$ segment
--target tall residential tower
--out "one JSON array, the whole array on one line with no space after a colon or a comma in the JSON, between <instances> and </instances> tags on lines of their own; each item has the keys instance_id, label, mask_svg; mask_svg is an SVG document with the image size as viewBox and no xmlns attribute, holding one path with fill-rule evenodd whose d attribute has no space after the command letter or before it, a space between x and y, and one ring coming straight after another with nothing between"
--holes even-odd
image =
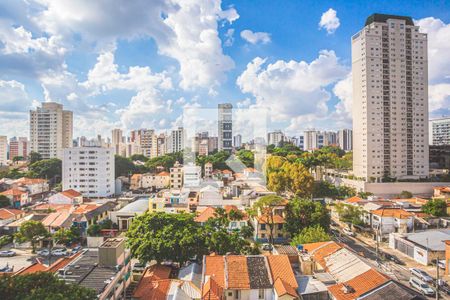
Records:
<instances>
[{"instance_id":1,"label":"tall residential tower","mask_svg":"<svg viewBox=\"0 0 450 300\"><path fill-rule=\"evenodd\" d=\"M404 178L421 178L429 176L428 145L428 86L427 35L419 32L419 27L415 26L411 17L378 14L374 14L367 18L364 28L352 37L353 112L353 168L355 176L373 180L379 180L386 176L399 179Z\"/></svg>"},{"instance_id":2,"label":"tall residential tower","mask_svg":"<svg viewBox=\"0 0 450 300\"><path fill-rule=\"evenodd\" d=\"M232 126L233 128L232 119L232 104L228 103L218 104L218 151L227 151L231 152L233 143Z\"/></svg>"},{"instance_id":3,"label":"tall residential tower","mask_svg":"<svg viewBox=\"0 0 450 300\"><path fill-rule=\"evenodd\" d=\"M55 102L43 102L42 106L30 111L30 150L41 154L42 158L47 159L57 157L60 150L66 148L72 147L73 125L73 116L72 111L63 110L63 105Z\"/></svg>"}]
</instances>

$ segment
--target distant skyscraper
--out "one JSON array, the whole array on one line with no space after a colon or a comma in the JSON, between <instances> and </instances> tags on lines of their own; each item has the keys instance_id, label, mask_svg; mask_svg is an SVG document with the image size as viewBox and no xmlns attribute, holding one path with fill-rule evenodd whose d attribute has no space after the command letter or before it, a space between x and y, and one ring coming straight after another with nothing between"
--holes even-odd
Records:
<instances>
[{"instance_id":1,"label":"distant skyscraper","mask_svg":"<svg viewBox=\"0 0 450 300\"><path fill-rule=\"evenodd\" d=\"M121 129L113 129L112 132L112 145L114 146L119 144L123 142L123 133Z\"/></svg>"},{"instance_id":2,"label":"distant skyscraper","mask_svg":"<svg viewBox=\"0 0 450 300\"><path fill-rule=\"evenodd\" d=\"M73 125L73 115L71 111L63 110L63 106L64 105L52 102L44 102L41 107L30 111L30 151L39 152L44 159L57 157L60 149L72 147Z\"/></svg>"},{"instance_id":3,"label":"distant skyscraper","mask_svg":"<svg viewBox=\"0 0 450 300\"><path fill-rule=\"evenodd\" d=\"M343 129L338 131L338 143L339 147L345 151L351 151L352 149L352 130L350 129Z\"/></svg>"},{"instance_id":4,"label":"distant skyscraper","mask_svg":"<svg viewBox=\"0 0 450 300\"><path fill-rule=\"evenodd\" d=\"M16 157L22 157L25 159L27 159L29 149L29 145L28 140L26 137L14 137L10 139L9 150L9 159L12 160Z\"/></svg>"},{"instance_id":5,"label":"distant skyscraper","mask_svg":"<svg viewBox=\"0 0 450 300\"><path fill-rule=\"evenodd\" d=\"M353 171L356 176L364 178L381 178L385 176L396 178L414 178L427 177L429 173L428 118L428 85L427 35L419 32L419 27L415 26L411 17L375 14L367 18L364 28L352 37L353 113Z\"/></svg>"},{"instance_id":6,"label":"distant skyscraper","mask_svg":"<svg viewBox=\"0 0 450 300\"><path fill-rule=\"evenodd\" d=\"M241 134L237 134L237 135L233 137L233 145L235 148L239 148L242 147L242 136Z\"/></svg>"},{"instance_id":7,"label":"distant skyscraper","mask_svg":"<svg viewBox=\"0 0 450 300\"><path fill-rule=\"evenodd\" d=\"M218 147L219 151L232 151L232 144L233 140L232 131L233 124L232 123L232 104L228 103L218 104L218 143L219 143Z\"/></svg>"},{"instance_id":8,"label":"distant skyscraper","mask_svg":"<svg viewBox=\"0 0 450 300\"><path fill-rule=\"evenodd\" d=\"M308 130L304 132L304 150L307 151L311 151L319 148L318 143L318 134L319 132L315 130Z\"/></svg>"},{"instance_id":9,"label":"distant skyscraper","mask_svg":"<svg viewBox=\"0 0 450 300\"><path fill-rule=\"evenodd\" d=\"M7 136L0 136L0 166L5 165L7 165L8 155L8 145Z\"/></svg>"},{"instance_id":10,"label":"distant skyscraper","mask_svg":"<svg viewBox=\"0 0 450 300\"><path fill-rule=\"evenodd\" d=\"M450 145L450 116L448 117L430 120L429 131L430 129L430 144L433 145Z\"/></svg>"},{"instance_id":11,"label":"distant skyscraper","mask_svg":"<svg viewBox=\"0 0 450 300\"><path fill-rule=\"evenodd\" d=\"M184 149L184 139L185 139L184 135L184 131L183 127L178 127L178 129L172 130L170 135L168 139L168 142L167 149L169 153L173 153L178 152Z\"/></svg>"},{"instance_id":12,"label":"distant skyscraper","mask_svg":"<svg viewBox=\"0 0 450 300\"><path fill-rule=\"evenodd\" d=\"M135 130L130 132L131 138L131 142L137 142L139 145L144 156L151 158L157 157L158 152L157 149L157 136L154 130L152 129L138 129L140 130Z\"/></svg>"}]
</instances>

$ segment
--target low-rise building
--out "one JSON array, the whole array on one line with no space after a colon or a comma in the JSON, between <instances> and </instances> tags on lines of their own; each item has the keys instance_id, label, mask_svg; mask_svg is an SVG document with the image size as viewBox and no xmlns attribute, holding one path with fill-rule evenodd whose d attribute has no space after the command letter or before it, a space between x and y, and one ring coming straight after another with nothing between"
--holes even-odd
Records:
<instances>
[{"instance_id":1,"label":"low-rise building","mask_svg":"<svg viewBox=\"0 0 450 300\"><path fill-rule=\"evenodd\" d=\"M127 231L133 219L137 216L144 214L149 208L149 199L139 199L133 202L132 202L119 210L110 213L110 218L114 223L118 224L119 230L123 231Z\"/></svg>"},{"instance_id":2,"label":"low-rise building","mask_svg":"<svg viewBox=\"0 0 450 300\"><path fill-rule=\"evenodd\" d=\"M229 231L238 230L242 229L243 227L248 226L248 216L244 211L240 211L236 206L228 206L228 205L223 208L226 214L229 215L235 213L240 215L243 217L240 219L234 219L234 218L229 221L228 228ZM194 221L203 225L210 219L217 217L216 211L217 209L213 207L208 207L201 211L198 211L197 215L194 220Z\"/></svg>"},{"instance_id":3,"label":"low-rise building","mask_svg":"<svg viewBox=\"0 0 450 300\"><path fill-rule=\"evenodd\" d=\"M284 202L271 208L271 212L262 212L258 209L257 215L251 218L251 222L254 229L254 240L260 242L268 242L270 238L270 225L273 224L273 231L272 231L274 243L282 243L286 241L289 236L287 232L284 230L285 220L285 210L287 201L282 201Z\"/></svg>"},{"instance_id":4,"label":"low-rise building","mask_svg":"<svg viewBox=\"0 0 450 300\"><path fill-rule=\"evenodd\" d=\"M20 208L30 203L30 200L28 192L27 192L22 189L16 188L12 188L0 193L0 195L6 196L10 201L11 206L15 208Z\"/></svg>"},{"instance_id":5,"label":"low-rise building","mask_svg":"<svg viewBox=\"0 0 450 300\"><path fill-rule=\"evenodd\" d=\"M4 232L9 230L9 229L8 225L13 222L22 218L25 216L25 212L21 210L17 209L5 208L1 208L0 211L0 230Z\"/></svg>"},{"instance_id":6,"label":"low-rise building","mask_svg":"<svg viewBox=\"0 0 450 300\"><path fill-rule=\"evenodd\" d=\"M378 231L382 235L389 234L393 232L405 233L410 231L413 229L414 221L414 216L412 213L408 212L403 209L393 208L382 208L380 209L371 211L371 226L373 230Z\"/></svg>"},{"instance_id":7,"label":"low-rise building","mask_svg":"<svg viewBox=\"0 0 450 300\"><path fill-rule=\"evenodd\" d=\"M49 192L49 185L47 180L38 178L28 178L24 177L13 181L10 187L11 188L19 188L19 189L27 191L30 198L33 200L43 199L45 195Z\"/></svg>"},{"instance_id":8,"label":"low-rise building","mask_svg":"<svg viewBox=\"0 0 450 300\"><path fill-rule=\"evenodd\" d=\"M389 247L397 250L403 253L420 264L427 265L436 259L445 259L445 254L446 246L445 241L450 239L450 229L438 229L436 230L428 230L419 232L402 234L400 233L391 233L389 236Z\"/></svg>"},{"instance_id":9,"label":"low-rise building","mask_svg":"<svg viewBox=\"0 0 450 300\"><path fill-rule=\"evenodd\" d=\"M183 166L177 161L171 169L170 167L170 188L173 189L181 189L183 185Z\"/></svg>"},{"instance_id":10,"label":"low-rise building","mask_svg":"<svg viewBox=\"0 0 450 300\"><path fill-rule=\"evenodd\" d=\"M170 187L170 174L164 171L157 174L148 173L142 174L134 174L131 178L130 190L145 189L159 190L162 189Z\"/></svg>"},{"instance_id":11,"label":"low-rise building","mask_svg":"<svg viewBox=\"0 0 450 300\"><path fill-rule=\"evenodd\" d=\"M265 299L269 300L282 299L299 299L297 292L298 284L291 266L288 257L284 255L271 255L267 256L259 255L230 255L222 256L212 255L203 257L202 290L202 299L241 299L245 300L256 299Z\"/></svg>"},{"instance_id":12,"label":"low-rise building","mask_svg":"<svg viewBox=\"0 0 450 300\"><path fill-rule=\"evenodd\" d=\"M48 199L48 203L51 204L71 204L75 205L76 204L80 204L83 202L83 198L82 194L72 189L70 189L55 194L49 197Z\"/></svg>"}]
</instances>

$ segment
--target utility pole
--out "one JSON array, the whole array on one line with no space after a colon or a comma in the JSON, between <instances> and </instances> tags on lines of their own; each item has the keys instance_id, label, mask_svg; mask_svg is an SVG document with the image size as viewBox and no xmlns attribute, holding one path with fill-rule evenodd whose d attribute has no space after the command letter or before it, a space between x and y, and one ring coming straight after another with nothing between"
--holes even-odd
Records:
<instances>
[{"instance_id":1,"label":"utility pole","mask_svg":"<svg viewBox=\"0 0 450 300\"><path fill-rule=\"evenodd\" d=\"M439 261L437 257L436 259L436 269L437 273L436 278L436 300L439 300Z\"/></svg>"}]
</instances>

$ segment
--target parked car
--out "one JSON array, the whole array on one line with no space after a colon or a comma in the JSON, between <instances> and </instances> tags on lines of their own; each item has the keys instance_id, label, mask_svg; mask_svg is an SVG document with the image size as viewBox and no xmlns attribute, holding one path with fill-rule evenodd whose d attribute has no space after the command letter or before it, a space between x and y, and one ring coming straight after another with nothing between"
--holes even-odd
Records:
<instances>
[{"instance_id":1,"label":"parked car","mask_svg":"<svg viewBox=\"0 0 450 300\"><path fill-rule=\"evenodd\" d=\"M11 257L16 255L16 252L9 250L3 250L5 251L0 251L0 257Z\"/></svg>"},{"instance_id":2,"label":"parked car","mask_svg":"<svg viewBox=\"0 0 450 300\"><path fill-rule=\"evenodd\" d=\"M0 272L4 273L9 272L13 272L13 267L12 267L8 265L4 266L6 267L0 267Z\"/></svg>"},{"instance_id":3,"label":"parked car","mask_svg":"<svg viewBox=\"0 0 450 300\"><path fill-rule=\"evenodd\" d=\"M450 295L450 287L445 280L441 279L439 279L438 282L439 286L439 290L447 294L448 295Z\"/></svg>"},{"instance_id":4,"label":"parked car","mask_svg":"<svg viewBox=\"0 0 450 300\"><path fill-rule=\"evenodd\" d=\"M414 288L415 288L420 291L423 295L432 296L436 293L435 292L429 285L418 278L414 277L411 277L409 281L409 285Z\"/></svg>"},{"instance_id":5,"label":"parked car","mask_svg":"<svg viewBox=\"0 0 450 300\"><path fill-rule=\"evenodd\" d=\"M401 265L405 265L406 264L394 255L388 253L384 253L384 258L385 256L386 260L389 260L397 264Z\"/></svg>"},{"instance_id":6,"label":"parked car","mask_svg":"<svg viewBox=\"0 0 450 300\"><path fill-rule=\"evenodd\" d=\"M433 279L429 274L422 270L417 268L411 268L411 274L424 281L425 282L429 283L433 281Z\"/></svg>"},{"instance_id":7,"label":"parked car","mask_svg":"<svg viewBox=\"0 0 450 300\"><path fill-rule=\"evenodd\" d=\"M348 228L344 228L343 231L345 234L352 237L355 236L355 233L349 229Z\"/></svg>"},{"instance_id":8,"label":"parked car","mask_svg":"<svg viewBox=\"0 0 450 300\"><path fill-rule=\"evenodd\" d=\"M263 244L261 248L263 249L261 250L267 251L271 251L273 247L271 247L273 246L267 243L266 243L264 244Z\"/></svg>"},{"instance_id":9,"label":"parked car","mask_svg":"<svg viewBox=\"0 0 450 300\"><path fill-rule=\"evenodd\" d=\"M72 248L70 252L70 254L74 254L79 252L82 248L81 246L77 246L73 248Z\"/></svg>"},{"instance_id":10,"label":"parked car","mask_svg":"<svg viewBox=\"0 0 450 300\"><path fill-rule=\"evenodd\" d=\"M47 249L42 249L38 251L37 250L37 255L42 256L46 256L50 255L50 251Z\"/></svg>"},{"instance_id":11,"label":"parked car","mask_svg":"<svg viewBox=\"0 0 450 300\"><path fill-rule=\"evenodd\" d=\"M439 268L446 270L444 269L446 269L446 265L445 260L438 260L437 265L438 263Z\"/></svg>"},{"instance_id":12,"label":"parked car","mask_svg":"<svg viewBox=\"0 0 450 300\"><path fill-rule=\"evenodd\" d=\"M63 256L67 255L67 249L63 248L59 248L61 249L55 249L51 251L51 254L54 256Z\"/></svg>"}]
</instances>

